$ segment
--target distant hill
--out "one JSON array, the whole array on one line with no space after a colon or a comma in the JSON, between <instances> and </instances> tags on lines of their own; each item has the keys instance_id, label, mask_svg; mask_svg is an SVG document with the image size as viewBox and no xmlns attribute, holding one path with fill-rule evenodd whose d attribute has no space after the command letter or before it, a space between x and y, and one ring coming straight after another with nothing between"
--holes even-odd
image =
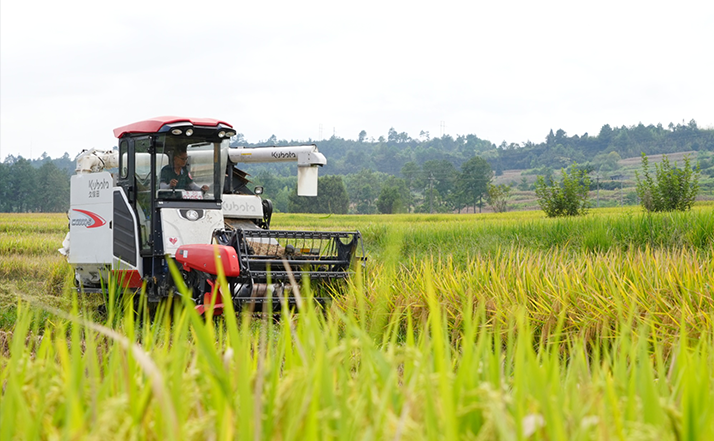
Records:
<instances>
[{"instance_id":1,"label":"distant hill","mask_svg":"<svg viewBox=\"0 0 714 441\"><path fill-rule=\"evenodd\" d=\"M536 208L532 185L538 175L553 173L576 162L589 168L598 186L601 203L633 203L634 173L639 167L641 152L651 156L653 162L664 153L672 160L680 160L686 153L701 165L702 173L700 197L704 199L714 197L714 129L700 128L693 119L688 124L644 125L613 127L604 124L597 135L569 135L561 129L549 131L542 142L508 143L497 145L474 134L432 138L428 132L421 132L417 138L391 128L387 135L375 139L363 131L356 140L337 137L316 141L279 140L274 136L262 145L286 145L298 143L315 143L328 160L328 164L320 171L320 175L338 175L342 177L350 198L350 206L354 212L376 212L376 201L384 184L399 186L411 195L405 205L414 210L456 211L465 209L456 194L456 185L462 164L475 156L483 157L495 172L495 182L514 186L511 199L513 208L524 209ZM66 153L60 158L52 159L46 153L29 161L21 156L8 156L0 166L0 211L65 211L69 203L69 178L75 171L74 157ZM265 196L274 200L277 211L287 211L289 196L296 184L296 165L289 163L247 164L242 166L254 183L265 186ZM232 146L258 146L247 141L240 134L232 139ZM427 205L426 191L430 191Z\"/></svg>"},{"instance_id":2,"label":"distant hill","mask_svg":"<svg viewBox=\"0 0 714 441\"><path fill-rule=\"evenodd\" d=\"M576 162L582 164L591 163L596 167L607 161L607 155L614 152L621 158L639 157L642 152L648 155L676 153L690 151L714 151L714 129L699 128L693 119L688 124L648 125L623 126L613 128L605 124L597 135L592 136L588 134L568 136L563 129L551 130L540 143L527 142L496 145L475 135L445 136L433 138L423 131L418 138L412 138L409 134L390 129L387 139L381 136L377 139L369 138L365 134L357 140L345 139L334 136L326 140L313 141L329 160L323 170L325 174L347 175L362 168L397 176L408 161L420 165L431 160L447 160L457 168L476 154L486 159L497 173L510 169L536 169L545 167L557 170ZM260 164L245 168L256 170L271 170L281 175L288 175L277 171L290 166L283 164ZM278 140L273 136L267 143L271 145L286 145L302 141ZM239 136L232 145L255 146Z\"/></svg>"},{"instance_id":3,"label":"distant hill","mask_svg":"<svg viewBox=\"0 0 714 441\"><path fill-rule=\"evenodd\" d=\"M370 201L378 197L382 186L392 176L403 179L413 194L412 210L425 209L424 193L427 189L427 177L433 181L452 181L440 183L437 210L458 211L460 206L453 194L453 181L464 163L474 156L480 156L488 161L495 173L495 182L509 184L515 187L512 196L516 208L529 209L537 208L531 186L537 175L553 174L575 162L589 168L600 190L596 191L600 204L637 203L634 193L634 171L639 167L641 154L660 156L665 153L674 161L689 153L693 161L699 161L702 168L701 197L706 198L714 194L714 129L699 128L693 119L688 124L642 125L615 127L605 124L597 135L569 135L561 129L549 132L540 143L528 142L497 145L474 135L432 137L424 131L415 138L391 128L387 137L371 138L363 131L357 140L345 139L334 136L327 140L313 141L328 159L328 164L319 172L323 175L339 175L344 177L352 207L361 207L357 212L373 212L377 209ZM242 167L254 181L266 187L266 195L274 199L279 210L286 210L289 187L294 186L295 164L253 164ZM300 141L279 140L272 136L267 145L286 145ZM234 145L256 146L245 141L240 136L234 140ZM434 206L432 198L429 210Z\"/></svg>"}]
</instances>

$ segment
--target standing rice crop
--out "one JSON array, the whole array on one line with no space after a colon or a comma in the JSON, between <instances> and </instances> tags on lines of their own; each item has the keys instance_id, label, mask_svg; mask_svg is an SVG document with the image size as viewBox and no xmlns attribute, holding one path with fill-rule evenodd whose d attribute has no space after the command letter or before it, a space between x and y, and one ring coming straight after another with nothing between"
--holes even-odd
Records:
<instances>
[{"instance_id":1,"label":"standing rice crop","mask_svg":"<svg viewBox=\"0 0 714 441\"><path fill-rule=\"evenodd\" d=\"M79 299L69 297L72 307L64 312L18 300L15 326L0 335L0 439L417 439L665 439L714 439L714 385L710 368L714 362L713 304L711 220L695 213L693 217L609 217L557 222L542 219L480 220L470 228L458 218L452 225L426 216L422 227L396 219L393 225L373 225L365 229L370 257L362 275L353 278L349 289L324 312L312 302L309 288L303 287L300 314L283 309L278 322L225 309L223 318L199 317L193 308L161 306L153 322L143 314L112 308L103 322L81 307ZM581 238L592 229L591 243ZM38 314L49 315L39 327Z\"/></svg>"}]
</instances>

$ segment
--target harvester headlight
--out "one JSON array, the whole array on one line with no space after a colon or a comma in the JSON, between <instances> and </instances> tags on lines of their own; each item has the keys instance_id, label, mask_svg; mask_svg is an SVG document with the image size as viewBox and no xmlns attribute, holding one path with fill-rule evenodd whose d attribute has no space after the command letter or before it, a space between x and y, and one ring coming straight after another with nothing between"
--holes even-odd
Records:
<instances>
[{"instance_id":1,"label":"harvester headlight","mask_svg":"<svg viewBox=\"0 0 714 441\"><path fill-rule=\"evenodd\" d=\"M195 210L188 210L186 213L186 217L188 220L195 221L199 218L199 213Z\"/></svg>"},{"instance_id":2,"label":"harvester headlight","mask_svg":"<svg viewBox=\"0 0 714 441\"><path fill-rule=\"evenodd\" d=\"M186 130L186 136L191 136L193 133L193 129L190 129L190 128Z\"/></svg>"},{"instance_id":3,"label":"harvester headlight","mask_svg":"<svg viewBox=\"0 0 714 441\"><path fill-rule=\"evenodd\" d=\"M218 133L218 137L220 138L224 138L226 136L226 132L225 131L221 131Z\"/></svg>"},{"instance_id":4,"label":"harvester headlight","mask_svg":"<svg viewBox=\"0 0 714 441\"><path fill-rule=\"evenodd\" d=\"M182 130L177 128L175 128L171 130L171 133L174 135L180 135L182 132Z\"/></svg>"},{"instance_id":5,"label":"harvester headlight","mask_svg":"<svg viewBox=\"0 0 714 441\"><path fill-rule=\"evenodd\" d=\"M232 131L228 131L227 133L226 131L226 136L228 137L232 137L236 135L236 133Z\"/></svg>"}]
</instances>

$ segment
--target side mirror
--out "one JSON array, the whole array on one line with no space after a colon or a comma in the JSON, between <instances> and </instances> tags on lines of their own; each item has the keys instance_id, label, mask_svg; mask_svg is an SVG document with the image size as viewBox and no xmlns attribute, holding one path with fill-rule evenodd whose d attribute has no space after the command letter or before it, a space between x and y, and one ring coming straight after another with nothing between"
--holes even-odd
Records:
<instances>
[{"instance_id":1,"label":"side mirror","mask_svg":"<svg viewBox=\"0 0 714 441\"><path fill-rule=\"evenodd\" d=\"M256 186L254 189L254 191L255 195L259 195L263 194L263 187L261 186Z\"/></svg>"}]
</instances>

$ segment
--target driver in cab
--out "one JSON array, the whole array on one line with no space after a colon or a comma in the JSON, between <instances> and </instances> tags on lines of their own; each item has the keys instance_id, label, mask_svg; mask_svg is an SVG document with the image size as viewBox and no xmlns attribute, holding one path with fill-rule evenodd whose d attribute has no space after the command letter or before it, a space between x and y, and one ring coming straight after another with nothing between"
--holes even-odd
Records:
<instances>
[{"instance_id":1,"label":"driver in cab","mask_svg":"<svg viewBox=\"0 0 714 441\"><path fill-rule=\"evenodd\" d=\"M175 151L173 155L173 163L163 167L160 174L160 189L174 189L206 192L209 188L208 184L200 187L194 183L191 175L186 166L187 164L188 156L185 151Z\"/></svg>"}]
</instances>

